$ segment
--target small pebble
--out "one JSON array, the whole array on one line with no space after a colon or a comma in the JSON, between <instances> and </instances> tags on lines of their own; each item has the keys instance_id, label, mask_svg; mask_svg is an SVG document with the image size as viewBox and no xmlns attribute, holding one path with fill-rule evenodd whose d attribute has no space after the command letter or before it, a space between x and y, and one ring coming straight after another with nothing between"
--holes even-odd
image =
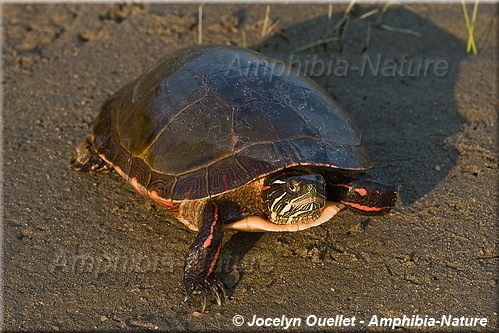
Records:
<instances>
[{"instance_id":1,"label":"small pebble","mask_svg":"<svg viewBox=\"0 0 499 333\"><path fill-rule=\"evenodd\" d=\"M204 316L205 315L201 312L194 311L192 314L193 317L200 318Z\"/></svg>"},{"instance_id":2,"label":"small pebble","mask_svg":"<svg viewBox=\"0 0 499 333\"><path fill-rule=\"evenodd\" d=\"M240 278L240 275L237 269L233 269L227 276L226 275L223 281L226 286L230 289L234 287L236 285Z\"/></svg>"}]
</instances>

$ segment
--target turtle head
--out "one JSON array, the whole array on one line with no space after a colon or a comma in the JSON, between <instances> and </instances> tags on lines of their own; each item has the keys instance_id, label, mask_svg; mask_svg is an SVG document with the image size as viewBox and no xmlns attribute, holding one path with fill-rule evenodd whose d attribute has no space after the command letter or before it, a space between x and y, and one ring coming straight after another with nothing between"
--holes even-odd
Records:
<instances>
[{"instance_id":1,"label":"turtle head","mask_svg":"<svg viewBox=\"0 0 499 333\"><path fill-rule=\"evenodd\" d=\"M307 224L312 222L320 216L325 206L326 200L326 190L324 178L318 174L300 174L296 175L284 175L280 177L273 178L268 184L267 195L266 199L269 216L270 221L277 224L292 224L303 223Z\"/></svg>"}]
</instances>

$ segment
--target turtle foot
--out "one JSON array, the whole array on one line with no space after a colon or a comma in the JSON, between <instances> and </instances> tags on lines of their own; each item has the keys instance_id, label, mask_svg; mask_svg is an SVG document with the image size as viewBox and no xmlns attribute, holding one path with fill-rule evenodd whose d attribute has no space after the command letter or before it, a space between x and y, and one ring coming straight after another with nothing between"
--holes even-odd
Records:
<instances>
[{"instance_id":1,"label":"turtle foot","mask_svg":"<svg viewBox=\"0 0 499 333\"><path fill-rule=\"evenodd\" d=\"M70 162L70 167L75 170L79 171L88 172L96 172L109 170L109 166L92 148L90 136L86 136L88 137L76 147L74 156Z\"/></svg>"},{"instance_id":2,"label":"turtle foot","mask_svg":"<svg viewBox=\"0 0 499 333\"><path fill-rule=\"evenodd\" d=\"M207 299L209 295L213 295L218 305L221 306L223 298L228 298L223 284L221 281L212 277L209 277L201 281L193 281L189 279L184 279L184 283L186 288L186 296L183 302L187 302L191 295L196 294L200 294L201 298L201 302L202 308L201 312L205 312L207 303Z\"/></svg>"}]
</instances>

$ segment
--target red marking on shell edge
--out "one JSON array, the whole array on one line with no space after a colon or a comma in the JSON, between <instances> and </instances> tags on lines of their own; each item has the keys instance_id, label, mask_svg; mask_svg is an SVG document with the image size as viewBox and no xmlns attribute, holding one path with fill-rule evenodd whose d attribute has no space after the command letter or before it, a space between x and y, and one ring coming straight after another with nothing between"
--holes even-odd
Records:
<instances>
[{"instance_id":1,"label":"red marking on shell edge","mask_svg":"<svg viewBox=\"0 0 499 333\"><path fill-rule=\"evenodd\" d=\"M115 169L118 173L122 174L122 170L121 167L116 165L117 166L114 166ZM102 158L102 155L101 156Z\"/></svg>"},{"instance_id":2,"label":"red marking on shell edge","mask_svg":"<svg viewBox=\"0 0 499 333\"><path fill-rule=\"evenodd\" d=\"M142 190L138 182L137 176L136 178L135 176L131 178L130 181L132 185L139 193L143 191Z\"/></svg>"},{"instance_id":3,"label":"red marking on shell edge","mask_svg":"<svg viewBox=\"0 0 499 333\"><path fill-rule=\"evenodd\" d=\"M162 198L156 190L153 190L148 192L150 197L156 201L168 207L173 207L174 205L173 201Z\"/></svg>"},{"instance_id":4,"label":"red marking on shell edge","mask_svg":"<svg viewBox=\"0 0 499 333\"><path fill-rule=\"evenodd\" d=\"M340 202L348 206L364 211L375 211L375 212L384 210L385 209L386 209L391 207L384 207L366 206L354 203L342 201Z\"/></svg>"},{"instance_id":5,"label":"red marking on shell edge","mask_svg":"<svg viewBox=\"0 0 499 333\"><path fill-rule=\"evenodd\" d=\"M367 194L367 190L363 188L361 188L353 190L361 196L366 196Z\"/></svg>"},{"instance_id":6,"label":"red marking on shell edge","mask_svg":"<svg viewBox=\"0 0 499 333\"><path fill-rule=\"evenodd\" d=\"M156 200L160 201L161 199L161 198L156 190L151 190L153 191L149 191L149 196L155 200Z\"/></svg>"},{"instance_id":7,"label":"red marking on shell edge","mask_svg":"<svg viewBox=\"0 0 499 333\"><path fill-rule=\"evenodd\" d=\"M207 195L209 196L210 195L209 191L210 193L209 184L210 184L209 181L209 175L208 168L206 168L205 171L205 183Z\"/></svg>"},{"instance_id":8,"label":"red marking on shell edge","mask_svg":"<svg viewBox=\"0 0 499 333\"><path fill-rule=\"evenodd\" d=\"M225 190L229 189L229 185L227 175L225 174L222 175L222 180L224 184L224 190Z\"/></svg>"},{"instance_id":9,"label":"red marking on shell edge","mask_svg":"<svg viewBox=\"0 0 499 333\"><path fill-rule=\"evenodd\" d=\"M190 186L184 199L185 200L189 200L192 196L193 187L191 186Z\"/></svg>"}]
</instances>

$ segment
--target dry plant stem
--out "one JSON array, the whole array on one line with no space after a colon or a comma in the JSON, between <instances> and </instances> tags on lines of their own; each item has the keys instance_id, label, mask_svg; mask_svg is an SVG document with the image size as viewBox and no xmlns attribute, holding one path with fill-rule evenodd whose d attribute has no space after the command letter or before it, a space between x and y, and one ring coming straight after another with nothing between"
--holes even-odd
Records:
<instances>
[{"instance_id":1,"label":"dry plant stem","mask_svg":"<svg viewBox=\"0 0 499 333\"><path fill-rule=\"evenodd\" d=\"M241 33L242 43L242 47L246 48L247 47L246 44L247 46L246 39L246 34L245 30L242 30Z\"/></svg>"},{"instance_id":2,"label":"dry plant stem","mask_svg":"<svg viewBox=\"0 0 499 333\"><path fill-rule=\"evenodd\" d=\"M199 5L198 14L198 45L202 45L202 25L203 9L203 5Z\"/></svg>"},{"instance_id":3,"label":"dry plant stem","mask_svg":"<svg viewBox=\"0 0 499 333\"><path fill-rule=\"evenodd\" d=\"M477 52L477 49L473 35L476 21L476 18L478 6L478 0L475 0L474 8L473 9L472 18L471 22L470 22L466 6L464 0L461 0L464 16L469 37L468 36L468 40L466 52L469 53L472 51L476 56Z\"/></svg>"},{"instance_id":4,"label":"dry plant stem","mask_svg":"<svg viewBox=\"0 0 499 333\"><path fill-rule=\"evenodd\" d=\"M327 31L331 29L332 24L332 20L333 10L332 4L329 4L328 7L328 22L326 32L327 34Z\"/></svg>"},{"instance_id":5,"label":"dry plant stem","mask_svg":"<svg viewBox=\"0 0 499 333\"><path fill-rule=\"evenodd\" d=\"M266 7L266 11L263 24L261 35L261 37L265 37L267 34L267 30L269 19L270 9L270 5L267 5Z\"/></svg>"}]
</instances>

